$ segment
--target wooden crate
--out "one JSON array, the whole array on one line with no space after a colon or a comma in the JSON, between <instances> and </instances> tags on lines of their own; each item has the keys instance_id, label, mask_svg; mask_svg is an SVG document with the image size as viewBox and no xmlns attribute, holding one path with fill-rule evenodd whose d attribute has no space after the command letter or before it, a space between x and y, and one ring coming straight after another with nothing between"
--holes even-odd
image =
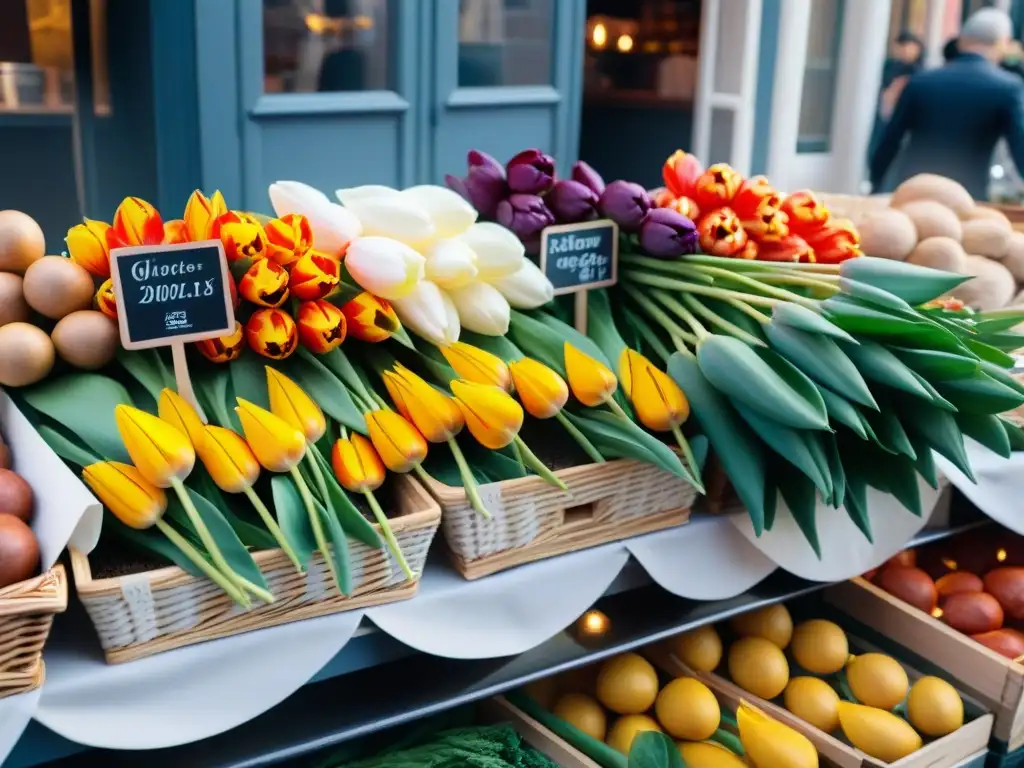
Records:
<instances>
[{"instance_id":1,"label":"wooden crate","mask_svg":"<svg viewBox=\"0 0 1024 768\"><path fill-rule=\"evenodd\" d=\"M969 693L993 712L995 718L993 736L1011 751L1024 747L1024 666L994 652L922 611L912 607L865 580L858 578L825 590L825 599L847 614L898 643L912 649L915 653L944 670Z\"/></svg>"},{"instance_id":2,"label":"wooden crate","mask_svg":"<svg viewBox=\"0 0 1024 768\"><path fill-rule=\"evenodd\" d=\"M322 555L315 554L306 573L298 573L288 557L279 549L258 552L253 556L276 600L273 604L258 604L247 612L237 606L216 584L173 566L138 574L94 580L87 555L70 550L76 590L96 629L108 663L125 662L180 647L276 625L410 598L417 592L419 581L408 582L386 548L376 550L350 539L350 557L353 574L359 577L358 585L350 597L340 594L331 579ZM396 499L399 515L391 520L392 528L413 571L421 574L431 542L440 524L440 508L417 481L405 475L397 477Z\"/></svg>"},{"instance_id":3,"label":"wooden crate","mask_svg":"<svg viewBox=\"0 0 1024 768\"><path fill-rule=\"evenodd\" d=\"M463 488L428 482L427 488L443 507L442 528L454 567L467 579L473 579L533 561L679 525L686 522L697 491L689 482L647 463L633 460L616 460L605 463L571 467L554 473L569 487L566 493L534 475L481 486L479 491L492 517L489 521L472 508Z\"/></svg>"},{"instance_id":4,"label":"wooden crate","mask_svg":"<svg viewBox=\"0 0 1024 768\"><path fill-rule=\"evenodd\" d=\"M566 742L542 724L516 707L503 697L499 696L482 702L477 705L477 714L480 721L486 724L511 723L527 743L563 768L602 768L600 765Z\"/></svg>"},{"instance_id":5,"label":"wooden crate","mask_svg":"<svg viewBox=\"0 0 1024 768\"><path fill-rule=\"evenodd\" d=\"M45 678L42 651L56 614L64 612L67 606L68 586L64 566L58 564L41 575L0 589L0 698L30 691L40 686Z\"/></svg>"}]
</instances>

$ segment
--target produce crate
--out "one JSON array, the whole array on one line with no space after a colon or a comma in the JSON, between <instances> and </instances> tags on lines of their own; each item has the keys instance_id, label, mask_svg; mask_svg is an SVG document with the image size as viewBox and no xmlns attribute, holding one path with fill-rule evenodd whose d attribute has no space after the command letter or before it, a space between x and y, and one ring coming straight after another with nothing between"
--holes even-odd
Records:
<instances>
[{"instance_id":1,"label":"produce crate","mask_svg":"<svg viewBox=\"0 0 1024 768\"><path fill-rule=\"evenodd\" d=\"M39 688L45 677L42 651L50 631L55 614L64 612L67 606L68 586L64 566L58 564L41 575L0 589L0 699Z\"/></svg>"},{"instance_id":2,"label":"produce crate","mask_svg":"<svg viewBox=\"0 0 1024 768\"><path fill-rule=\"evenodd\" d=\"M511 723L519 733L525 742L548 757L563 768L603 768L598 764L558 736L542 724L528 715L501 696L477 704L477 720L484 724Z\"/></svg>"},{"instance_id":3,"label":"produce crate","mask_svg":"<svg viewBox=\"0 0 1024 768\"><path fill-rule=\"evenodd\" d=\"M428 489L443 507L442 528L454 566L466 579L474 579L529 562L687 523L697 491L689 482L647 463L631 460L616 461L565 468L555 473L570 489L566 493L534 475L480 486L480 494L492 517L489 521L472 508L463 488L428 480Z\"/></svg>"},{"instance_id":4,"label":"produce crate","mask_svg":"<svg viewBox=\"0 0 1024 768\"><path fill-rule=\"evenodd\" d=\"M994 713L995 719L993 737L1005 745L1006 752L1024 747L1024 666L994 652L929 615L907 604L866 580L858 578L825 590L825 599L847 614L896 642L909 648L915 653L943 670Z\"/></svg>"},{"instance_id":5,"label":"produce crate","mask_svg":"<svg viewBox=\"0 0 1024 768\"><path fill-rule=\"evenodd\" d=\"M418 581L408 582L386 548L375 550L362 543L349 540L353 576L358 585L352 595L345 597L336 590L322 556L316 552L305 574L298 573L286 555L279 549L257 552L253 556L277 602L243 611L216 584L173 566L138 574L93 580L88 556L72 549L70 553L76 589L96 629L108 663L126 662L188 645L294 621L398 601L414 596L418 588ZM390 523L412 570L421 574L432 539L440 523L440 508L414 479L399 475L395 494L399 514Z\"/></svg>"}]
</instances>

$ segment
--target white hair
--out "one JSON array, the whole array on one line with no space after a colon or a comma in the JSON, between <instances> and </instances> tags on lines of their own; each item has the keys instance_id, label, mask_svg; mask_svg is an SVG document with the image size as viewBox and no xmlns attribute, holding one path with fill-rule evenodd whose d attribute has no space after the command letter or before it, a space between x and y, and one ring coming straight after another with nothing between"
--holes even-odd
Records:
<instances>
[{"instance_id":1,"label":"white hair","mask_svg":"<svg viewBox=\"0 0 1024 768\"><path fill-rule=\"evenodd\" d=\"M959 38L962 43L972 43L987 46L994 46L1012 37L1014 32L1012 22L1007 12L994 8L984 8L972 14L963 25Z\"/></svg>"}]
</instances>

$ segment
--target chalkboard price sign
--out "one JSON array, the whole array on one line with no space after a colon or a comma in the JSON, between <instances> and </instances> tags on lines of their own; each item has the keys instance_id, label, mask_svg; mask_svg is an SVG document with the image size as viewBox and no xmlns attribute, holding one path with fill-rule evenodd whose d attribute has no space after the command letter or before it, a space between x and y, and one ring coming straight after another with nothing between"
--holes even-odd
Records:
<instances>
[{"instance_id":1,"label":"chalkboard price sign","mask_svg":"<svg viewBox=\"0 0 1024 768\"><path fill-rule=\"evenodd\" d=\"M172 345L224 336L234 331L235 323L227 264L222 245L219 239L181 244L117 248L111 251L112 281L117 304L121 339L124 347L128 350Z\"/></svg>"},{"instance_id":2,"label":"chalkboard price sign","mask_svg":"<svg viewBox=\"0 0 1024 768\"><path fill-rule=\"evenodd\" d=\"M547 227L542 231L541 240L540 268L552 283L556 295L570 293L614 285L617 281L619 230L616 224L609 220L596 220L588 222Z\"/></svg>"}]
</instances>

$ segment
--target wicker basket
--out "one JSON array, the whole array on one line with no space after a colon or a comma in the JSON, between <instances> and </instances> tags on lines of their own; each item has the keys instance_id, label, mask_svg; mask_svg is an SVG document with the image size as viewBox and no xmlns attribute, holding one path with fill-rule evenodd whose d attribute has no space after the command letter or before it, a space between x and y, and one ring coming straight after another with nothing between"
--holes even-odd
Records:
<instances>
[{"instance_id":1,"label":"wicker basket","mask_svg":"<svg viewBox=\"0 0 1024 768\"><path fill-rule=\"evenodd\" d=\"M174 566L127 576L94 580L87 556L72 549L70 554L76 589L96 629L108 663L125 662L196 643L286 623L406 599L416 594L418 581L408 583L387 549L375 550L359 542L350 541L350 555L356 590L348 597L341 595L333 584L322 555L314 555L306 574L299 574L282 550L265 550L253 555L277 601L244 612L216 585ZM393 530L412 569L421 574L432 539L440 523L440 509L415 480L400 475L397 497L399 515L391 521Z\"/></svg>"},{"instance_id":2,"label":"wicker basket","mask_svg":"<svg viewBox=\"0 0 1024 768\"><path fill-rule=\"evenodd\" d=\"M44 680L43 648L50 631L55 614L63 612L67 608L68 587L64 566L59 564L40 576L14 584L0 590L0 698L30 691L40 686Z\"/></svg>"},{"instance_id":3,"label":"wicker basket","mask_svg":"<svg viewBox=\"0 0 1024 768\"><path fill-rule=\"evenodd\" d=\"M690 483L650 464L633 460L620 460L563 469L555 473L570 489L566 494L535 475L481 486L480 493L493 519L487 520L471 507L463 488L444 485L435 481L427 487L443 507L442 528L454 566L466 579L473 579L529 562L679 525L686 522L697 491Z\"/></svg>"}]
</instances>

